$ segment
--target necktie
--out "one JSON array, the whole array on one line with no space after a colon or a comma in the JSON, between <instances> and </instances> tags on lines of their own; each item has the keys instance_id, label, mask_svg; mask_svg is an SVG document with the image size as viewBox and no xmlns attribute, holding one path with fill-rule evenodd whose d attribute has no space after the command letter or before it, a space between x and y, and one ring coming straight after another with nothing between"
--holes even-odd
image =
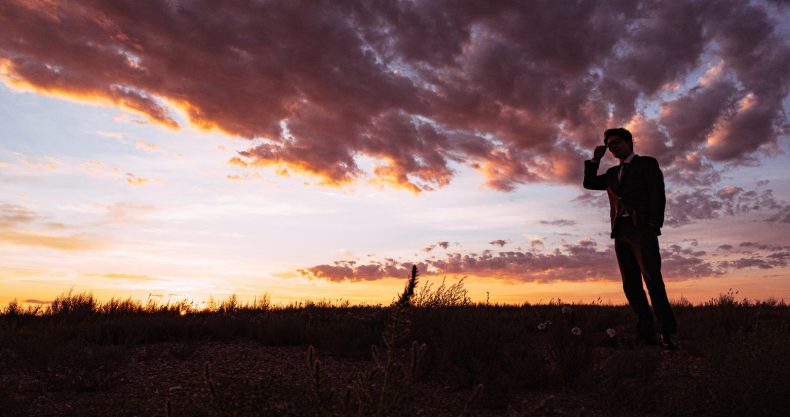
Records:
<instances>
[{"instance_id":1,"label":"necktie","mask_svg":"<svg viewBox=\"0 0 790 417\"><path fill-rule=\"evenodd\" d=\"M627 167L628 163L622 163L621 162L620 167L618 174L618 183L619 185L622 181L623 174Z\"/></svg>"},{"instance_id":2,"label":"necktie","mask_svg":"<svg viewBox=\"0 0 790 417\"><path fill-rule=\"evenodd\" d=\"M616 217L630 217L624 206L621 200L618 197L618 205ZM622 184L622 178L625 171L627 167L628 163L621 163L620 168L618 174L618 185Z\"/></svg>"}]
</instances>

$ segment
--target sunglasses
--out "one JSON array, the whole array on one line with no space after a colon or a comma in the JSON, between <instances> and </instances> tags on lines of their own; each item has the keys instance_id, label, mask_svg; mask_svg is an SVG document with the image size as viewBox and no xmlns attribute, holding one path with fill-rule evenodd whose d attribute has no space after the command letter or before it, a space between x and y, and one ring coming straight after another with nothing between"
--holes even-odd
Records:
<instances>
[{"instance_id":1,"label":"sunglasses","mask_svg":"<svg viewBox=\"0 0 790 417\"><path fill-rule=\"evenodd\" d=\"M605 147L609 149L624 141L622 140L624 139L617 137L614 139L613 139L607 143L605 143Z\"/></svg>"}]
</instances>

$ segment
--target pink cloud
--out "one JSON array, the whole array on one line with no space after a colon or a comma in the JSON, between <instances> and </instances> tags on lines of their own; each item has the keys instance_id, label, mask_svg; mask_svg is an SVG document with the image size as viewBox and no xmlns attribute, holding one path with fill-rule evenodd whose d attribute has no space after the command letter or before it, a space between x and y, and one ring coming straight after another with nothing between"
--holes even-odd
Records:
<instances>
[{"instance_id":1,"label":"pink cloud","mask_svg":"<svg viewBox=\"0 0 790 417\"><path fill-rule=\"evenodd\" d=\"M698 188L670 193L667 204L667 210L665 224L669 226L678 226L691 223L696 220L705 219L711 219L753 212L771 212L776 213L765 220L770 221L778 221L784 209L783 203L775 198L772 189L756 190L745 190L741 187L731 186L725 186L715 190L708 188Z\"/></svg>"},{"instance_id":2,"label":"pink cloud","mask_svg":"<svg viewBox=\"0 0 790 417\"><path fill-rule=\"evenodd\" d=\"M241 3L96 1L44 3L32 8L26 1L9 1L0 4L0 73L7 84L46 93L123 107L168 127L179 127L171 108L181 108L193 125L259 141L232 160L241 166L269 166L280 172L298 172L320 177L327 184L347 184L370 174L375 182L419 192L443 187L454 179L453 162L479 169L490 187L506 191L528 182L578 183L584 159L604 128L631 123L636 128L638 147L657 156L670 172L696 152L702 165L715 161L748 162L758 152L770 152L787 130L782 105L790 87L790 47L763 5L732 0L714 3L691 1L663 2L496 2L484 5L477 2L433 0L418 2ZM697 70L707 70L706 76L663 102L660 93L681 85ZM645 118L639 105L650 100L662 109L658 118ZM357 163L361 155L379 162L367 173Z\"/></svg>"},{"instance_id":3,"label":"pink cloud","mask_svg":"<svg viewBox=\"0 0 790 417\"><path fill-rule=\"evenodd\" d=\"M7 203L0 203L0 227L10 227L25 223L28 223L39 219L39 215L31 209L23 206Z\"/></svg>"},{"instance_id":4,"label":"pink cloud","mask_svg":"<svg viewBox=\"0 0 790 417\"><path fill-rule=\"evenodd\" d=\"M620 277L615 258L610 246L601 247L592 240L582 240L575 243L566 244L550 252L543 251L543 245L538 241L534 241L531 250L500 251L496 252L488 250L478 253L449 253L441 258L420 259L415 262L422 275L431 276L454 274L494 278L508 281L527 282L542 282L607 280L618 281ZM296 270L301 276L338 282L347 281L367 281L388 278L401 278L407 276L412 263L390 259L360 264L354 261L342 261ZM732 269L749 267L734 264L732 260L722 263L712 259L706 252L695 249L692 241L690 245L670 245L662 251L662 271L667 280L683 280L721 275ZM766 252L758 257L770 263L771 267L782 266L781 262L787 262L786 248L766 248Z\"/></svg>"}]
</instances>

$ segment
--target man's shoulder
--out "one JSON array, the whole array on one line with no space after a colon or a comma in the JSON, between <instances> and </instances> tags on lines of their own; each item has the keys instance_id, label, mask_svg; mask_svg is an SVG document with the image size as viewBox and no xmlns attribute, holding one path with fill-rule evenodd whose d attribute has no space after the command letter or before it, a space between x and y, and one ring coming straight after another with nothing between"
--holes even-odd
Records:
<instances>
[{"instance_id":1,"label":"man's shoulder","mask_svg":"<svg viewBox=\"0 0 790 417\"><path fill-rule=\"evenodd\" d=\"M640 163L642 164L654 166L658 166L658 161L653 157L649 156L635 155L634 160L636 160L631 162L635 162Z\"/></svg>"}]
</instances>

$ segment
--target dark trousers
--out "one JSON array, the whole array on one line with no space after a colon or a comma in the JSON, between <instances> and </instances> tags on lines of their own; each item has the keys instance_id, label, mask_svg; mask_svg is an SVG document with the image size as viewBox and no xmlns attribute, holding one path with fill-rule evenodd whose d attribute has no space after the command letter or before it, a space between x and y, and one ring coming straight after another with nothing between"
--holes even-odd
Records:
<instances>
[{"instance_id":1,"label":"dark trousers","mask_svg":"<svg viewBox=\"0 0 790 417\"><path fill-rule=\"evenodd\" d=\"M673 334L676 330L676 321L668 299L661 272L661 261L657 236L651 233L638 231L629 218L621 218L616 221L615 230L615 250L621 274L625 295L632 309L638 318L637 327L640 336L644 338L654 338L656 333L654 327L653 316L642 283L643 277L662 334Z\"/></svg>"}]
</instances>

